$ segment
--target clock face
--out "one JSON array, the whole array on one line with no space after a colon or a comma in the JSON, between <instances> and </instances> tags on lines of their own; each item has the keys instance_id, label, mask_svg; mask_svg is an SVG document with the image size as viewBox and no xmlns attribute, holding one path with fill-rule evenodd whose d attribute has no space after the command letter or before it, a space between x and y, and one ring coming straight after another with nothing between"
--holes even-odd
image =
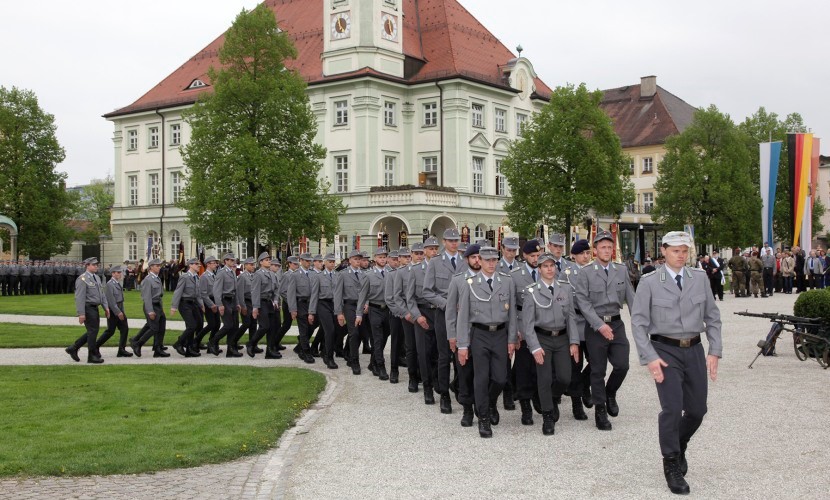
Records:
<instances>
[{"instance_id":1,"label":"clock face","mask_svg":"<svg viewBox=\"0 0 830 500\"><path fill-rule=\"evenodd\" d=\"M382 30L381 34L383 39L398 42L398 22L397 17L389 14L384 13L381 18L382 24Z\"/></svg>"},{"instance_id":2,"label":"clock face","mask_svg":"<svg viewBox=\"0 0 830 500\"><path fill-rule=\"evenodd\" d=\"M348 38L350 36L351 26L350 12L343 12L341 13L333 14L331 18L331 35L332 39L337 40Z\"/></svg>"}]
</instances>

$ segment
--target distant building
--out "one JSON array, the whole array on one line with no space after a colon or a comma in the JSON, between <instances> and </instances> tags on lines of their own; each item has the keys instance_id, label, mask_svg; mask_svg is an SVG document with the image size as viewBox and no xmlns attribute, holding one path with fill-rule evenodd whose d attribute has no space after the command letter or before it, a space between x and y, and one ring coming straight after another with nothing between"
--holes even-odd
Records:
<instances>
[{"instance_id":1,"label":"distant building","mask_svg":"<svg viewBox=\"0 0 830 500\"><path fill-rule=\"evenodd\" d=\"M822 233L816 234L813 244L814 247L820 246L825 249L830 248L830 156L820 156L819 169L817 188L817 200L821 200L824 206L828 209L821 218L824 229Z\"/></svg>"}]
</instances>

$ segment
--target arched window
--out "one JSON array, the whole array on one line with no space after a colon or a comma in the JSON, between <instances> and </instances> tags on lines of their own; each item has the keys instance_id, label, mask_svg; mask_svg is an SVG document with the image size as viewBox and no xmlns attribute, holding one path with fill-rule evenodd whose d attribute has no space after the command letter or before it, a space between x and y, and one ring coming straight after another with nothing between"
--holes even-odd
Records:
<instances>
[{"instance_id":1,"label":"arched window","mask_svg":"<svg viewBox=\"0 0 830 500\"><path fill-rule=\"evenodd\" d=\"M162 258L159 256L161 250L159 236L157 232L150 230L147 234L147 245L149 249L150 259L155 258ZM145 248L145 253L147 250Z\"/></svg>"},{"instance_id":2,"label":"arched window","mask_svg":"<svg viewBox=\"0 0 830 500\"><path fill-rule=\"evenodd\" d=\"M180 258L179 253L179 246L181 242L181 237L179 231L173 229L170 233L170 254L172 259L177 260Z\"/></svg>"},{"instance_id":3,"label":"arched window","mask_svg":"<svg viewBox=\"0 0 830 500\"><path fill-rule=\"evenodd\" d=\"M138 241L137 236L135 232L129 231L126 236L127 246L127 260L134 261L138 260Z\"/></svg>"},{"instance_id":4,"label":"arched window","mask_svg":"<svg viewBox=\"0 0 830 500\"><path fill-rule=\"evenodd\" d=\"M486 231L486 227L484 224L480 224L475 227L474 232L474 242L485 238Z\"/></svg>"}]
</instances>

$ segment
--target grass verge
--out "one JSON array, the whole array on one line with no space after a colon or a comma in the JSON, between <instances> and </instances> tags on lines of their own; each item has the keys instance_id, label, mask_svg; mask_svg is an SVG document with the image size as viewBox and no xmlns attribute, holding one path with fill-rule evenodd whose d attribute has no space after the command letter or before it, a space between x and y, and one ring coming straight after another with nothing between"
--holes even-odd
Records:
<instances>
[{"instance_id":1,"label":"grass verge","mask_svg":"<svg viewBox=\"0 0 830 500\"><path fill-rule=\"evenodd\" d=\"M0 436L0 476L38 476L130 474L224 462L249 455L261 453L274 446L283 432L291 426L301 411L314 402L325 385L325 377L319 373L302 369L213 366L155 366L100 366L0 367Z\"/></svg>"}]
</instances>

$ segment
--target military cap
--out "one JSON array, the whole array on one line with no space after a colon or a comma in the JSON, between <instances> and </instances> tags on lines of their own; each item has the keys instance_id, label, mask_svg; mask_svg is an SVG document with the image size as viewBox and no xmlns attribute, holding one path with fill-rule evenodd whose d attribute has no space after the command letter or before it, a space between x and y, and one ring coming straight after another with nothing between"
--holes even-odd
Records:
<instances>
[{"instance_id":1,"label":"military cap","mask_svg":"<svg viewBox=\"0 0 830 500\"><path fill-rule=\"evenodd\" d=\"M362 257L360 250L354 249L356 250L352 250L348 255L348 258L361 257Z\"/></svg>"},{"instance_id":2,"label":"military cap","mask_svg":"<svg viewBox=\"0 0 830 500\"><path fill-rule=\"evenodd\" d=\"M123 272L124 268L120 265L115 265L111 267L110 272L113 273L118 273Z\"/></svg>"},{"instance_id":3,"label":"military cap","mask_svg":"<svg viewBox=\"0 0 830 500\"><path fill-rule=\"evenodd\" d=\"M249 257L244 260L243 264L255 264L256 262L256 261L253 257Z\"/></svg>"},{"instance_id":4,"label":"military cap","mask_svg":"<svg viewBox=\"0 0 830 500\"><path fill-rule=\"evenodd\" d=\"M481 248L480 245L476 244L470 244L466 249L464 253L464 258L479 254Z\"/></svg>"},{"instance_id":5,"label":"military cap","mask_svg":"<svg viewBox=\"0 0 830 500\"><path fill-rule=\"evenodd\" d=\"M385 246L383 246L376 249L375 248L374 254L375 256L382 255L388 255L389 253Z\"/></svg>"},{"instance_id":6,"label":"military cap","mask_svg":"<svg viewBox=\"0 0 830 500\"><path fill-rule=\"evenodd\" d=\"M308 261L312 261L312 256L310 253L306 252L299 255L299 259Z\"/></svg>"},{"instance_id":7,"label":"military cap","mask_svg":"<svg viewBox=\"0 0 830 500\"><path fill-rule=\"evenodd\" d=\"M538 240L534 239L526 241L522 248L522 252L525 254L537 252L541 252L543 250Z\"/></svg>"},{"instance_id":8,"label":"military cap","mask_svg":"<svg viewBox=\"0 0 830 500\"><path fill-rule=\"evenodd\" d=\"M361 257L365 259L369 259L369 255L368 251L364 250L365 251L361 251Z\"/></svg>"},{"instance_id":9,"label":"military cap","mask_svg":"<svg viewBox=\"0 0 830 500\"><path fill-rule=\"evenodd\" d=\"M226 253L223 258L223 261L232 260L236 260L236 258L233 253Z\"/></svg>"},{"instance_id":10,"label":"military cap","mask_svg":"<svg viewBox=\"0 0 830 500\"><path fill-rule=\"evenodd\" d=\"M439 245L438 239L434 237L430 237L424 242L423 243L423 247L426 247L431 246L438 247Z\"/></svg>"},{"instance_id":11,"label":"military cap","mask_svg":"<svg viewBox=\"0 0 830 500\"><path fill-rule=\"evenodd\" d=\"M488 246L493 246L489 239L480 239L476 241L475 244L477 244L481 247Z\"/></svg>"},{"instance_id":12,"label":"military cap","mask_svg":"<svg viewBox=\"0 0 830 500\"><path fill-rule=\"evenodd\" d=\"M201 261L197 258L192 258L188 260L187 259L186 265L191 266L189 265L195 264L199 264L200 262Z\"/></svg>"},{"instance_id":13,"label":"military cap","mask_svg":"<svg viewBox=\"0 0 830 500\"><path fill-rule=\"evenodd\" d=\"M265 259L269 259L271 258L268 252L262 252L259 256L257 260L260 261L264 260Z\"/></svg>"},{"instance_id":14,"label":"military cap","mask_svg":"<svg viewBox=\"0 0 830 500\"><path fill-rule=\"evenodd\" d=\"M443 239L446 240L460 240L460 236L459 232L457 228L452 227L445 230L443 234Z\"/></svg>"},{"instance_id":15,"label":"military cap","mask_svg":"<svg viewBox=\"0 0 830 500\"><path fill-rule=\"evenodd\" d=\"M411 248L411 252L416 252L423 253L424 251L424 244L421 242L415 242L412 246Z\"/></svg>"},{"instance_id":16,"label":"military cap","mask_svg":"<svg viewBox=\"0 0 830 500\"><path fill-rule=\"evenodd\" d=\"M480 248L479 254L481 259L486 260L497 259L499 258L498 251L496 248L490 246L486 246Z\"/></svg>"},{"instance_id":17,"label":"military cap","mask_svg":"<svg viewBox=\"0 0 830 500\"><path fill-rule=\"evenodd\" d=\"M591 249L589 243L587 239L579 239L575 241L571 248L571 254L579 254Z\"/></svg>"},{"instance_id":18,"label":"military cap","mask_svg":"<svg viewBox=\"0 0 830 500\"><path fill-rule=\"evenodd\" d=\"M565 235L561 233L552 233L549 238L548 243L551 244L560 246L564 246L565 244Z\"/></svg>"},{"instance_id":19,"label":"military cap","mask_svg":"<svg viewBox=\"0 0 830 500\"><path fill-rule=\"evenodd\" d=\"M280 267L280 268L282 267L281 263L277 260L272 260L271 263L272 266Z\"/></svg>"},{"instance_id":20,"label":"military cap","mask_svg":"<svg viewBox=\"0 0 830 500\"><path fill-rule=\"evenodd\" d=\"M336 258L334 253L328 253L324 256L324 260L327 261L336 261Z\"/></svg>"},{"instance_id":21,"label":"military cap","mask_svg":"<svg viewBox=\"0 0 830 500\"><path fill-rule=\"evenodd\" d=\"M398 256L401 257L411 256L411 252L410 248L406 247L401 247L398 251Z\"/></svg>"},{"instance_id":22,"label":"military cap","mask_svg":"<svg viewBox=\"0 0 830 500\"><path fill-rule=\"evenodd\" d=\"M398 258L399 256L399 251L397 250L392 250L391 252L390 250L389 257L392 258Z\"/></svg>"},{"instance_id":23,"label":"military cap","mask_svg":"<svg viewBox=\"0 0 830 500\"><path fill-rule=\"evenodd\" d=\"M160 259L156 258L155 259L151 259L147 264L149 266L147 267L156 265L160 266L162 265L162 261Z\"/></svg>"},{"instance_id":24,"label":"military cap","mask_svg":"<svg viewBox=\"0 0 830 500\"><path fill-rule=\"evenodd\" d=\"M462 253L464 253L468 247L468 243L464 242L461 242L458 247L458 251Z\"/></svg>"},{"instance_id":25,"label":"military cap","mask_svg":"<svg viewBox=\"0 0 830 500\"><path fill-rule=\"evenodd\" d=\"M205 258L204 263L206 265L212 262L215 262L219 260L214 256L209 256Z\"/></svg>"},{"instance_id":26,"label":"military cap","mask_svg":"<svg viewBox=\"0 0 830 500\"><path fill-rule=\"evenodd\" d=\"M287 262L290 263L297 264L299 263L299 259L295 256L292 255L287 258Z\"/></svg>"},{"instance_id":27,"label":"military cap","mask_svg":"<svg viewBox=\"0 0 830 500\"><path fill-rule=\"evenodd\" d=\"M543 262L550 261L555 261L554 255L548 252L544 252L539 255L537 262L537 265L540 266Z\"/></svg>"},{"instance_id":28,"label":"military cap","mask_svg":"<svg viewBox=\"0 0 830 500\"><path fill-rule=\"evenodd\" d=\"M90 257L86 259L83 262L84 265L95 265L99 264L99 262L97 258L95 257Z\"/></svg>"},{"instance_id":29,"label":"military cap","mask_svg":"<svg viewBox=\"0 0 830 500\"><path fill-rule=\"evenodd\" d=\"M322 255L320 254L315 254L312 259L314 261L320 261L322 262L324 260Z\"/></svg>"},{"instance_id":30,"label":"military cap","mask_svg":"<svg viewBox=\"0 0 830 500\"><path fill-rule=\"evenodd\" d=\"M593 241L594 245L595 244L603 240L609 240L613 242L613 237L612 233L606 230L599 230Z\"/></svg>"},{"instance_id":31,"label":"military cap","mask_svg":"<svg viewBox=\"0 0 830 500\"><path fill-rule=\"evenodd\" d=\"M508 249L517 250L519 247L519 239L516 237L507 237L503 239L502 244L503 247Z\"/></svg>"},{"instance_id":32,"label":"military cap","mask_svg":"<svg viewBox=\"0 0 830 500\"><path fill-rule=\"evenodd\" d=\"M683 231L672 231L665 234L662 239L662 244L669 246L683 246L692 247L692 239L690 233Z\"/></svg>"}]
</instances>

